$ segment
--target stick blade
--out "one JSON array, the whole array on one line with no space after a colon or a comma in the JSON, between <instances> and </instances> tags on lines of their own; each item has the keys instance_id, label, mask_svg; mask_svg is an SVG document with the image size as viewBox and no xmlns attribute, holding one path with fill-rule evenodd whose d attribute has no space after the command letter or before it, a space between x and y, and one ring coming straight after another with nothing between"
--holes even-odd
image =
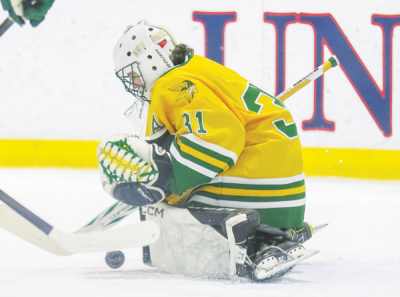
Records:
<instances>
[{"instance_id":1,"label":"stick blade","mask_svg":"<svg viewBox=\"0 0 400 297\"><path fill-rule=\"evenodd\" d=\"M79 234L67 233L53 227L50 233L47 234L8 206L4 204L0 206L0 227L8 231L18 237L42 249L59 256L66 256L78 253L105 252L112 250L119 250L145 246L154 243L158 238L160 234L160 230L157 224L149 221L136 223L119 228L102 231Z\"/></svg>"},{"instance_id":2,"label":"stick blade","mask_svg":"<svg viewBox=\"0 0 400 297\"><path fill-rule=\"evenodd\" d=\"M64 248L57 242L42 230L23 217L7 205L3 204L4 205L0 205L0 227L8 231L18 237L40 248L56 255L63 256L71 255L72 253Z\"/></svg>"},{"instance_id":3,"label":"stick blade","mask_svg":"<svg viewBox=\"0 0 400 297\"><path fill-rule=\"evenodd\" d=\"M0 205L0 227L10 232L24 240L42 249L54 254L61 256L65 256L77 253L95 252L125 249L148 245L155 242L158 238L160 234L160 230L157 224L149 221L136 223L119 228L104 230L99 230L82 233L66 233L50 225L0 189L0 201L5 203Z\"/></svg>"},{"instance_id":4,"label":"stick blade","mask_svg":"<svg viewBox=\"0 0 400 297\"><path fill-rule=\"evenodd\" d=\"M127 249L146 246L155 242L160 237L160 229L156 223L149 221L143 221L118 228L102 231L93 232L78 234L65 233L59 230L55 229L50 233L50 237L54 239L67 249L75 253L107 252L109 251Z\"/></svg>"}]
</instances>

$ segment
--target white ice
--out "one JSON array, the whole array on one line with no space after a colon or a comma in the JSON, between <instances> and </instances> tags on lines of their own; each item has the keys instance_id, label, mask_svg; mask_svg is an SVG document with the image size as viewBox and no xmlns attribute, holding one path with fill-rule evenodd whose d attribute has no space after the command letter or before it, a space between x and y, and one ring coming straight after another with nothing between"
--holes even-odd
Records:
<instances>
[{"instance_id":1,"label":"white ice","mask_svg":"<svg viewBox=\"0 0 400 297\"><path fill-rule=\"evenodd\" d=\"M400 218L400 181L384 181L307 177L307 200L306 221L315 224L327 222L331 224L305 244L307 248L321 250L319 254L297 265L292 272L269 283L257 284L234 283L228 280L209 280L169 274L143 265L141 261L141 249L125 250L126 262L119 270L111 270L104 262L105 253L84 254L60 257L48 253L23 241L4 230L0 230L0 297L28 296L32 297L63 296L136 296L140 297L195 296L308 296L400 296L400 238L398 233ZM37 169L4 169L0 170L0 188L48 222L63 230L72 232L80 227L113 202L102 190L96 170ZM125 224L139 219L136 213Z\"/></svg>"}]
</instances>

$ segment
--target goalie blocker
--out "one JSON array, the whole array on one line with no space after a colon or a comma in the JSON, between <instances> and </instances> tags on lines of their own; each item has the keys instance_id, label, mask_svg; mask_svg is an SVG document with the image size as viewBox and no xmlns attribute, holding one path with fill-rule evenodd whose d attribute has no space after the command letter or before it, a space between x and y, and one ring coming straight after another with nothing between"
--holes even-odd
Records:
<instances>
[{"instance_id":1,"label":"goalie blocker","mask_svg":"<svg viewBox=\"0 0 400 297\"><path fill-rule=\"evenodd\" d=\"M284 231L278 228L261 225L258 212L251 209L216 209L194 208L178 208L162 202L154 205L142 206L140 209L141 221L154 221L160 228L160 238L154 243L143 248L143 263L161 269L167 272L201 277L242 279L257 281L263 281L282 275L291 269L298 262L316 253L318 251L308 251L300 244L312 237L312 227L306 223L301 229L295 231L290 229Z\"/></svg>"}]
</instances>

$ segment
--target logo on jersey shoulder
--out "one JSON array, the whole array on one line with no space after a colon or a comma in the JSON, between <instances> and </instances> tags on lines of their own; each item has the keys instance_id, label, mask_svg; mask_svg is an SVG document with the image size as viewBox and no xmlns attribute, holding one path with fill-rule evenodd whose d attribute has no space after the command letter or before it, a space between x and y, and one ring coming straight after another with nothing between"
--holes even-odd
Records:
<instances>
[{"instance_id":1,"label":"logo on jersey shoulder","mask_svg":"<svg viewBox=\"0 0 400 297\"><path fill-rule=\"evenodd\" d=\"M177 95L176 102L177 102L184 98L190 103L191 103L195 93L198 92L198 91L195 84L192 82L188 80L186 80L181 83L169 89L170 91L179 92L178 97Z\"/></svg>"}]
</instances>

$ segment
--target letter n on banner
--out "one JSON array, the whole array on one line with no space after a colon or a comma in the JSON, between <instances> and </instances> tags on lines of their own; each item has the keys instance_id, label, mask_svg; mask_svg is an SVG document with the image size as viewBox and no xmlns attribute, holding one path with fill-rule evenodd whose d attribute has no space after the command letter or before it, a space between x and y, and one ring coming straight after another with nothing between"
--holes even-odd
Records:
<instances>
[{"instance_id":1,"label":"letter n on banner","mask_svg":"<svg viewBox=\"0 0 400 297\"><path fill-rule=\"evenodd\" d=\"M210 59L223 65L224 65L224 41L225 27L227 23L236 21L236 12L208 12L194 11L192 16L193 20L202 23L204 27L205 35L205 56Z\"/></svg>"},{"instance_id":2,"label":"letter n on banner","mask_svg":"<svg viewBox=\"0 0 400 297\"><path fill-rule=\"evenodd\" d=\"M394 27L400 25L400 15L372 15L372 24L381 26L383 36L383 90L380 90L376 83L351 44L331 14L311 14L301 13L299 16L300 22L308 24L313 27L315 35L315 63L316 67L323 63L323 49L325 44L338 58L342 69L370 113L379 128L385 137L390 137L392 133L392 40ZM315 106L313 118L303 122L303 130L313 129L328 130L334 130L334 123L326 120L323 114L323 77L315 81Z\"/></svg>"}]
</instances>

